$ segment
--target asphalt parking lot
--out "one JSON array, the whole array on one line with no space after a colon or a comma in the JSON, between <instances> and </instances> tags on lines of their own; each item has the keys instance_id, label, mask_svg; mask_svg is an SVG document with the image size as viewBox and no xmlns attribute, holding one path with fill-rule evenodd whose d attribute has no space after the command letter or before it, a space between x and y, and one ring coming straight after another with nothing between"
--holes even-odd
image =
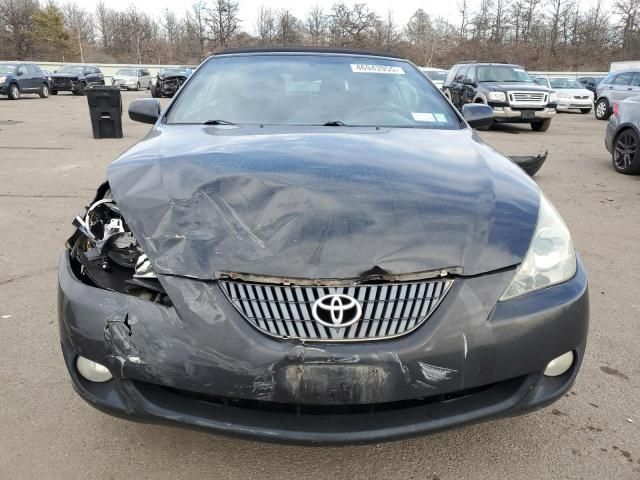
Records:
<instances>
[{"instance_id":1,"label":"asphalt parking lot","mask_svg":"<svg viewBox=\"0 0 640 480\"><path fill-rule=\"evenodd\" d=\"M105 167L120 153L143 136L150 126L124 120L125 139L92 140L86 98L62 94L45 100L31 94L18 101L0 100L0 373L0 479L121 479L264 478L285 479L354 478L407 479L640 478L640 356L638 352L640 305L640 178L616 174L603 144L605 125L591 115L559 114L547 133L534 133L526 126L501 127L481 135L495 148L507 154L533 154L548 148L550 157L535 178L566 219L591 278L591 326L585 362L573 390L553 406L527 416L491 422L421 438L379 445L326 448L306 448L255 443L163 426L143 425L107 416L89 407L73 392L60 353L57 328L56 275L59 254L72 231L71 220L93 196L96 188L105 178ZM148 96L148 92L124 92L124 108L134 98Z\"/></svg>"}]
</instances>

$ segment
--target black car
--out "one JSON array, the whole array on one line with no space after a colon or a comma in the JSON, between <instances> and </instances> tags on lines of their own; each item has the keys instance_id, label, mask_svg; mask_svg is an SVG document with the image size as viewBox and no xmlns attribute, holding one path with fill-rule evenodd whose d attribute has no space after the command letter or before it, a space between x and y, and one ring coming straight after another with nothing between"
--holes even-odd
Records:
<instances>
[{"instance_id":1,"label":"black car","mask_svg":"<svg viewBox=\"0 0 640 480\"><path fill-rule=\"evenodd\" d=\"M498 63L461 63L453 67L449 72L444 82L443 91L446 95L458 109L469 103L479 103L492 106L496 123L529 123L534 131L547 131L556 112L557 96L550 89L535 84L533 79L522 66Z\"/></svg>"},{"instance_id":2,"label":"black car","mask_svg":"<svg viewBox=\"0 0 640 480\"><path fill-rule=\"evenodd\" d=\"M84 95L86 87L93 85L105 85L104 76L98 67L92 65L72 64L62 66L51 75L51 94L56 95L61 91L68 91L78 95Z\"/></svg>"},{"instance_id":3,"label":"black car","mask_svg":"<svg viewBox=\"0 0 640 480\"><path fill-rule=\"evenodd\" d=\"M191 69L187 67L180 67L178 68L164 68L160 70L151 86L151 93L153 98L162 97L172 97L192 73Z\"/></svg>"},{"instance_id":4,"label":"black car","mask_svg":"<svg viewBox=\"0 0 640 480\"><path fill-rule=\"evenodd\" d=\"M595 94L598 86L606 77L602 76L590 76L586 77L578 77L577 80L582 86Z\"/></svg>"},{"instance_id":5,"label":"black car","mask_svg":"<svg viewBox=\"0 0 640 480\"><path fill-rule=\"evenodd\" d=\"M16 100L23 94L32 93L38 94L42 98L48 98L50 90L50 84L48 76L36 64L25 62L0 62L0 95L6 95L9 99Z\"/></svg>"},{"instance_id":6,"label":"black car","mask_svg":"<svg viewBox=\"0 0 640 480\"><path fill-rule=\"evenodd\" d=\"M415 65L400 58L364 52L310 49L231 50L206 59L162 114L159 99L137 99L129 107L130 118L155 125L146 136L107 168L108 179L74 223L77 228L59 262L59 328L63 355L75 389L91 405L109 413L148 422L175 422L196 428L266 440L307 443L349 443L382 441L535 410L561 398L576 378L584 353L589 318L587 276L563 220L535 183L519 167L487 145L470 128L492 121L492 109L485 105L465 105L461 115Z\"/></svg>"}]
</instances>

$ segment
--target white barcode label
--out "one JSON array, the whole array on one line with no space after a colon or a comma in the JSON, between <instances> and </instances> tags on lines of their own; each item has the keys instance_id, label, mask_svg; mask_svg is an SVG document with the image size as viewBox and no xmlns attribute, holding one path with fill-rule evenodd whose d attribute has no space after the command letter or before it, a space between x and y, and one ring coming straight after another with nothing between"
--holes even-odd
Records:
<instances>
[{"instance_id":1,"label":"white barcode label","mask_svg":"<svg viewBox=\"0 0 640 480\"><path fill-rule=\"evenodd\" d=\"M404 75L405 73L401 67L376 64L351 64L351 68L354 73L374 73L385 74Z\"/></svg>"}]
</instances>

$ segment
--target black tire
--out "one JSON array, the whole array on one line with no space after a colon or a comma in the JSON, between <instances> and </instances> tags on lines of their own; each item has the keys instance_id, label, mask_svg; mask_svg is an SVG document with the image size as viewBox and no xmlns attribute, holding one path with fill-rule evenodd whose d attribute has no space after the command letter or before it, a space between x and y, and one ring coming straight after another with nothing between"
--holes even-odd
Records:
<instances>
[{"instance_id":1,"label":"black tire","mask_svg":"<svg viewBox=\"0 0 640 480\"><path fill-rule=\"evenodd\" d=\"M551 124L551 119L545 119L545 120L533 122L531 123L531 127L533 131L538 132L546 132L549 128Z\"/></svg>"},{"instance_id":2,"label":"black tire","mask_svg":"<svg viewBox=\"0 0 640 480\"><path fill-rule=\"evenodd\" d=\"M623 174L636 174L640 173L640 137L632 128L628 128L618 134L613 144L612 162L616 171Z\"/></svg>"},{"instance_id":3,"label":"black tire","mask_svg":"<svg viewBox=\"0 0 640 480\"><path fill-rule=\"evenodd\" d=\"M40 88L39 92L38 93L41 99L42 98L48 98L50 93L49 86L45 83L43 83Z\"/></svg>"},{"instance_id":4,"label":"black tire","mask_svg":"<svg viewBox=\"0 0 640 480\"><path fill-rule=\"evenodd\" d=\"M58 95L58 91L54 90L52 90L51 89L50 94L55 96Z\"/></svg>"},{"instance_id":5,"label":"black tire","mask_svg":"<svg viewBox=\"0 0 640 480\"><path fill-rule=\"evenodd\" d=\"M80 82L78 86L74 92L73 93L77 95L83 96L85 95L86 83L84 82Z\"/></svg>"},{"instance_id":6,"label":"black tire","mask_svg":"<svg viewBox=\"0 0 640 480\"><path fill-rule=\"evenodd\" d=\"M580 113L585 114L589 114L591 112L592 108L583 108L579 110L582 112Z\"/></svg>"},{"instance_id":7,"label":"black tire","mask_svg":"<svg viewBox=\"0 0 640 480\"><path fill-rule=\"evenodd\" d=\"M595 109L595 117L599 120L608 120L612 114L608 100L605 98L601 98L596 102Z\"/></svg>"},{"instance_id":8,"label":"black tire","mask_svg":"<svg viewBox=\"0 0 640 480\"><path fill-rule=\"evenodd\" d=\"M139 81L136 86L136 91L140 91L141 87Z\"/></svg>"},{"instance_id":9,"label":"black tire","mask_svg":"<svg viewBox=\"0 0 640 480\"><path fill-rule=\"evenodd\" d=\"M151 96L154 98L158 98L157 86L156 85L152 85L150 89L151 93Z\"/></svg>"},{"instance_id":10,"label":"black tire","mask_svg":"<svg viewBox=\"0 0 640 480\"><path fill-rule=\"evenodd\" d=\"M18 100L20 96L20 91L19 87L16 83L12 83L9 87L8 94L8 98L11 100Z\"/></svg>"}]
</instances>

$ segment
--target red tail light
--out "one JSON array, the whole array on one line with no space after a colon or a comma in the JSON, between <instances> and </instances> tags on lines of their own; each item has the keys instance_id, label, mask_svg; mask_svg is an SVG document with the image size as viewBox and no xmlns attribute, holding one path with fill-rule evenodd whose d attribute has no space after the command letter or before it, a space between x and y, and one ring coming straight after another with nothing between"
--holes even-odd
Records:
<instances>
[{"instance_id":1,"label":"red tail light","mask_svg":"<svg viewBox=\"0 0 640 480\"><path fill-rule=\"evenodd\" d=\"M618 103L614 103L613 110L613 114L614 116L618 116L619 110L619 105Z\"/></svg>"}]
</instances>

